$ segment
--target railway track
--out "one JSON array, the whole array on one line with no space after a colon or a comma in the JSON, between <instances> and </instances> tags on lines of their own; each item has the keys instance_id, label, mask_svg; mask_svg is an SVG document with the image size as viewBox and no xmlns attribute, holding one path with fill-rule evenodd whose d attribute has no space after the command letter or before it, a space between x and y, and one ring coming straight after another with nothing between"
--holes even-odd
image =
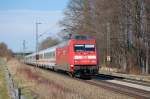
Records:
<instances>
[{"instance_id":1,"label":"railway track","mask_svg":"<svg viewBox=\"0 0 150 99\"><path fill-rule=\"evenodd\" d=\"M131 83L137 84L150 87L150 82L139 80L127 78L115 76L103 74L100 74L96 76L96 79L107 80L113 80L114 79L120 81Z\"/></svg>"},{"instance_id":2,"label":"railway track","mask_svg":"<svg viewBox=\"0 0 150 99\"><path fill-rule=\"evenodd\" d=\"M123 85L113 83L109 82L106 81L108 80L100 80L94 79L88 80L86 79L82 80L84 79L74 78L75 79L82 82L87 83L91 85L98 86L96 87L101 87L112 91L118 93L127 95L133 97L137 99L150 99L150 91L147 91L136 88L131 87ZM123 78L119 78L117 76L118 81L119 80ZM65 73L64 75L66 76ZM124 81L123 79L122 81Z\"/></svg>"},{"instance_id":3,"label":"railway track","mask_svg":"<svg viewBox=\"0 0 150 99\"><path fill-rule=\"evenodd\" d=\"M100 80L96 78L92 79L84 79L74 78L74 79L79 81L82 82L95 86L100 87L105 89L110 90L113 92L122 94L127 95L133 97L137 99L150 99L150 91L148 91L136 88L131 87L124 85L114 83L106 81L108 80L105 80L109 78L103 78L103 80ZM59 75L64 76L68 78L72 78L65 73L61 71L59 71L55 72L50 70L44 69L40 69L38 70L43 70L47 72L54 72L52 73L61 74ZM119 80L123 78L115 78Z\"/></svg>"},{"instance_id":4,"label":"railway track","mask_svg":"<svg viewBox=\"0 0 150 99\"><path fill-rule=\"evenodd\" d=\"M90 80L86 81L81 81L92 85L93 85L107 89L117 93L123 94L133 97L137 99L150 99L150 92L148 91L143 90L127 86L113 83L105 81Z\"/></svg>"}]
</instances>

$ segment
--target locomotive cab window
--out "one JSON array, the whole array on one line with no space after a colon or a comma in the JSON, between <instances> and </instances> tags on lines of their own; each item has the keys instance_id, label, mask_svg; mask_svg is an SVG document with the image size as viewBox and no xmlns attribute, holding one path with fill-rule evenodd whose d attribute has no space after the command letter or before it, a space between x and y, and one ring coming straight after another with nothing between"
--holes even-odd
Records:
<instances>
[{"instance_id":1,"label":"locomotive cab window","mask_svg":"<svg viewBox=\"0 0 150 99\"><path fill-rule=\"evenodd\" d=\"M74 47L74 51L76 52L89 51L95 51L95 45L93 44L76 44Z\"/></svg>"},{"instance_id":2,"label":"locomotive cab window","mask_svg":"<svg viewBox=\"0 0 150 99\"><path fill-rule=\"evenodd\" d=\"M86 44L85 47L85 51L95 51L95 45L91 44Z\"/></svg>"},{"instance_id":3,"label":"locomotive cab window","mask_svg":"<svg viewBox=\"0 0 150 99\"><path fill-rule=\"evenodd\" d=\"M80 45L82 44L78 45L80 44L74 46L75 53L76 52L84 51L84 45Z\"/></svg>"}]
</instances>

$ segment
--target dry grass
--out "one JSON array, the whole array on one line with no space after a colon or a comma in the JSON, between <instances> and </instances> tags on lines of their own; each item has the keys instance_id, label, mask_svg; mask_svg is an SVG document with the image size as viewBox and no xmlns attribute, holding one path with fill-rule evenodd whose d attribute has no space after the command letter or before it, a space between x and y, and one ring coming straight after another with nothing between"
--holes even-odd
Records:
<instances>
[{"instance_id":1,"label":"dry grass","mask_svg":"<svg viewBox=\"0 0 150 99\"><path fill-rule=\"evenodd\" d=\"M2 86L2 81L0 81L0 86Z\"/></svg>"},{"instance_id":2,"label":"dry grass","mask_svg":"<svg viewBox=\"0 0 150 99\"><path fill-rule=\"evenodd\" d=\"M3 67L5 65L3 61L0 59L0 99L10 99L8 92L6 79L5 78L5 72L2 70L4 70Z\"/></svg>"},{"instance_id":3,"label":"dry grass","mask_svg":"<svg viewBox=\"0 0 150 99\"><path fill-rule=\"evenodd\" d=\"M75 93L77 93L84 97L86 99L133 99L133 98L120 94L115 93L111 91L109 91L105 89L101 88L91 85L83 83L84 82L77 81L73 79L69 79L63 76L59 77L61 76L56 74L46 71L47 72L43 71L40 70L39 72L43 72L42 73L43 76L48 78L50 80L55 81L55 83L60 84L64 87L69 89L73 91Z\"/></svg>"},{"instance_id":4,"label":"dry grass","mask_svg":"<svg viewBox=\"0 0 150 99\"><path fill-rule=\"evenodd\" d=\"M27 66L27 65L20 64L19 62L15 60L12 60L8 62L9 69L10 69L12 74L14 75L15 79L18 83L19 86L24 86L26 90L27 91L24 91L28 93L28 97L35 97L38 99L134 99L132 98L121 94L115 93L111 91L101 88L91 85L83 83L84 82L77 81L73 79L65 77L55 73L48 71L46 71L39 69ZM26 95L27 97L26 93L22 93Z\"/></svg>"},{"instance_id":5,"label":"dry grass","mask_svg":"<svg viewBox=\"0 0 150 99\"><path fill-rule=\"evenodd\" d=\"M81 96L71 91L71 90L61 86L61 85L54 83L56 82L50 81L47 79L41 76L39 72L37 73L32 67L32 69L29 67L25 65L21 65L20 63L15 60L12 60L8 62L9 70L11 70L11 74L13 75L16 82L17 82L18 86L23 87L27 87L24 89L28 90L26 89L30 90L27 92L31 92L30 99L32 96L32 98L36 97L38 99L69 99L71 98L69 97L74 97L70 99L83 99L81 97ZM27 96L26 93L22 93L26 96Z\"/></svg>"}]
</instances>

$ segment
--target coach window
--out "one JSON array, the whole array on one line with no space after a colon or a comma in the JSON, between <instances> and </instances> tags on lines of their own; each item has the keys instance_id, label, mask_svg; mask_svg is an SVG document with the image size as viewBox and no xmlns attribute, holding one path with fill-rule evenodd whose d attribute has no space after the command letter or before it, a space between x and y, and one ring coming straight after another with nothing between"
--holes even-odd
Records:
<instances>
[{"instance_id":1,"label":"coach window","mask_svg":"<svg viewBox=\"0 0 150 99\"><path fill-rule=\"evenodd\" d=\"M46 59L48 59L48 53L45 54Z\"/></svg>"},{"instance_id":2,"label":"coach window","mask_svg":"<svg viewBox=\"0 0 150 99\"><path fill-rule=\"evenodd\" d=\"M52 52L50 52L50 59L52 56Z\"/></svg>"},{"instance_id":3,"label":"coach window","mask_svg":"<svg viewBox=\"0 0 150 99\"><path fill-rule=\"evenodd\" d=\"M45 59L47 59L47 53L45 53L44 56Z\"/></svg>"},{"instance_id":4,"label":"coach window","mask_svg":"<svg viewBox=\"0 0 150 99\"><path fill-rule=\"evenodd\" d=\"M42 59L42 55L40 53L39 58L40 59Z\"/></svg>"},{"instance_id":5,"label":"coach window","mask_svg":"<svg viewBox=\"0 0 150 99\"><path fill-rule=\"evenodd\" d=\"M45 53L47 54L47 58L50 58L51 57L51 53L49 52L50 53Z\"/></svg>"},{"instance_id":6,"label":"coach window","mask_svg":"<svg viewBox=\"0 0 150 99\"><path fill-rule=\"evenodd\" d=\"M44 59L46 59L46 54L44 52Z\"/></svg>"},{"instance_id":7,"label":"coach window","mask_svg":"<svg viewBox=\"0 0 150 99\"><path fill-rule=\"evenodd\" d=\"M46 53L46 59L48 59L48 53Z\"/></svg>"},{"instance_id":8,"label":"coach window","mask_svg":"<svg viewBox=\"0 0 150 99\"><path fill-rule=\"evenodd\" d=\"M47 53L44 54L45 59L47 59Z\"/></svg>"},{"instance_id":9,"label":"coach window","mask_svg":"<svg viewBox=\"0 0 150 99\"><path fill-rule=\"evenodd\" d=\"M54 57L54 52L51 52L51 58Z\"/></svg>"},{"instance_id":10,"label":"coach window","mask_svg":"<svg viewBox=\"0 0 150 99\"><path fill-rule=\"evenodd\" d=\"M53 56L53 52L51 52L51 59Z\"/></svg>"},{"instance_id":11,"label":"coach window","mask_svg":"<svg viewBox=\"0 0 150 99\"><path fill-rule=\"evenodd\" d=\"M49 58L53 57L52 56L52 52L50 52Z\"/></svg>"},{"instance_id":12,"label":"coach window","mask_svg":"<svg viewBox=\"0 0 150 99\"><path fill-rule=\"evenodd\" d=\"M50 58L51 54L52 53L47 53L48 56L46 57Z\"/></svg>"},{"instance_id":13,"label":"coach window","mask_svg":"<svg viewBox=\"0 0 150 99\"><path fill-rule=\"evenodd\" d=\"M55 57L55 52L53 52L53 57Z\"/></svg>"}]
</instances>

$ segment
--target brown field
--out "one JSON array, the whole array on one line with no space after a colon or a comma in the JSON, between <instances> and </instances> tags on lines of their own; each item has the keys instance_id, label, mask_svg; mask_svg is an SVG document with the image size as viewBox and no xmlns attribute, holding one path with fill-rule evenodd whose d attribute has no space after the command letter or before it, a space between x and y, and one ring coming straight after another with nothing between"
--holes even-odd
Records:
<instances>
[{"instance_id":1,"label":"brown field","mask_svg":"<svg viewBox=\"0 0 150 99\"><path fill-rule=\"evenodd\" d=\"M116 93L108 90L91 85L83 83L84 82L77 81L71 78L66 77L59 74L54 73L50 71L47 71L25 65L18 62L17 60L13 59L8 62L9 69L14 79L17 84L15 85L22 88L22 94L28 99L34 99L32 98L39 99L135 99L128 96Z\"/></svg>"}]
</instances>

